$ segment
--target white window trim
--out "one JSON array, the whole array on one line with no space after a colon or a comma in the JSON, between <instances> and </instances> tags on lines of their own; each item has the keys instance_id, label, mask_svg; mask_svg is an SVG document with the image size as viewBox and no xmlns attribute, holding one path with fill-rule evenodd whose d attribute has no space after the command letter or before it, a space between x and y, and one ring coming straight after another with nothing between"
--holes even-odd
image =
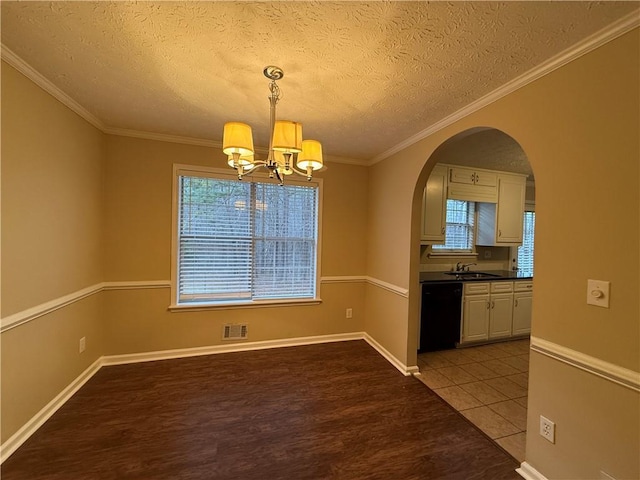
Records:
<instances>
[{"instance_id":1,"label":"white window trim","mask_svg":"<svg viewBox=\"0 0 640 480\"><path fill-rule=\"evenodd\" d=\"M478 252L467 252L450 250L448 251L431 252L426 255L430 258L458 258L469 257L478 258Z\"/></svg>"},{"instance_id":2,"label":"white window trim","mask_svg":"<svg viewBox=\"0 0 640 480\"><path fill-rule=\"evenodd\" d=\"M287 306L317 305L322 302L320 297L321 275L321 264L323 184L322 179L314 178L310 181L290 177L285 178L285 184L294 185L317 185L318 193L316 267L316 286L314 298L300 298L265 300L232 301L226 302L187 304L181 304L177 303L178 293L178 221L179 196L178 179L180 175L207 176L214 178L225 178L239 181L236 174L229 169L181 164L174 164L172 179L172 214L171 241L171 301L168 307L169 311L197 311L221 309L249 308ZM263 182L278 183L275 179L269 179L268 175L256 172L245 176L246 181L256 178Z\"/></svg>"}]
</instances>

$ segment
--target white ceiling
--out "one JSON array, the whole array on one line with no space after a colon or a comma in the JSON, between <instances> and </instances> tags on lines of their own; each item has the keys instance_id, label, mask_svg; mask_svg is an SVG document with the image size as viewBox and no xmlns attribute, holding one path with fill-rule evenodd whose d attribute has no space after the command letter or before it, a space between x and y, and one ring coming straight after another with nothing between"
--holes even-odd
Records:
<instances>
[{"instance_id":1,"label":"white ceiling","mask_svg":"<svg viewBox=\"0 0 640 480\"><path fill-rule=\"evenodd\" d=\"M32 68L86 110L107 131L125 130L220 141L224 122L234 120L253 125L255 145L267 145L268 107L268 81L261 72L266 65L279 65L286 74L279 83L284 95L278 107L278 117L303 122L305 137L321 140L326 155L350 158L366 164L516 78L638 9L638 2L237 2L1 2L2 49Z\"/></svg>"}]
</instances>

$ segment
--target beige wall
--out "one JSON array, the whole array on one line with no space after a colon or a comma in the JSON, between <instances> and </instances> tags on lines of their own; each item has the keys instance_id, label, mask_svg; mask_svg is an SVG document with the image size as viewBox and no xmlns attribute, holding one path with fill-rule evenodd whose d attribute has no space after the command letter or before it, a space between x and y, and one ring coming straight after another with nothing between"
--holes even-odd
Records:
<instances>
[{"instance_id":1,"label":"beige wall","mask_svg":"<svg viewBox=\"0 0 640 480\"><path fill-rule=\"evenodd\" d=\"M2 243L1 292L2 318L102 282L101 223L104 139L102 134L8 65L2 63L2 212ZM2 442L6 439L44 406L103 353L99 296L92 296L63 309L1 334L2 396ZM87 336L87 350L79 355L79 338Z\"/></svg>"},{"instance_id":2,"label":"beige wall","mask_svg":"<svg viewBox=\"0 0 640 480\"><path fill-rule=\"evenodd\" d=\"M400 301L396 315L409 311L408 325L417 324L419 308L418 274L419 260L420 197L432 165L427 161L433 151L445 140L472 127L486 126L500 129L520 142L533 168L536 181L536 255L533 309L533 335L637 372L640 366L639 277L639 226L640 210L639 187L639 39L637 29L607 44L440 131L371 168L370 175L369 238L369 274L411 290L407 305ZM608 473L632 472L632 478L640 477L638 451L637 393L631 392L632 402L610 398L595 400L578 392L599 389L615 392L606 380L590 378L590 386L584 385L583 373L573 367L566 372L566 382L581 387L563 390L566 399L557 411L559 437L556 446L542 449L535 430L528 433L527 461L550 478L598 478L597 466L614 465ZM617 416L628 419L628 423L603 424L599 434L607 438L631 440L631 453L622 458L616 441L601 444L601 450L582 466L572 460L595 454L582 442L583 423L598 410L619 409ZM558 362L532 362L529 411L529 422L532 426L554 400L553 382L545 380ZM388 348L397 348L395 317L370 307L366 325L387 325L377 330L376 340ZM604 309L586 305L586 286L588 278L611 281L611 308ZM408 365L415 361L415 329L409 328L405 355ZM368 306L375 306L386 293L373 289L367 297ZM572 452L571 458L559 455L565 449Z\"/></svg>"},{"instance_id":3,"label":"beige wall","mask_svg":"<svg viewBox=\"0 0 640 480\"><path fill-rule=\"evenodd\" d=\"M105 307L108 354L118 354L221 344L222 325L226 323L248 323L249 341L258 341L363 331L365 286L363 282L348 283L321 283L320 294L323 302L319 305L172 312L166 310L171 302L169 289L114 290L107 293ZM105 244L106 278L111 281L169 280L171 263L171 211L173 163L225 168L227 164L222 154L215 149L109 135L106 176ZM323 182L321 275L326 276L361 276L365 274L366 237L367 168L342 164L330 164L327 170L317 175ZM345 319L345 308L353 308L353 319Z\"/></svg>"},{"instance_id":4,"label":"beige wall","mask_svg":"<svg viewBox=\"0 0 640 480\"><path fill-rule=\"evenodd\" d=\"M104 148L104 139L101 133L4 62L2 70L2 317L6 316L97 283L102 280L101 235L101 219L102 159Z\"/></svg>"}]
</instances>

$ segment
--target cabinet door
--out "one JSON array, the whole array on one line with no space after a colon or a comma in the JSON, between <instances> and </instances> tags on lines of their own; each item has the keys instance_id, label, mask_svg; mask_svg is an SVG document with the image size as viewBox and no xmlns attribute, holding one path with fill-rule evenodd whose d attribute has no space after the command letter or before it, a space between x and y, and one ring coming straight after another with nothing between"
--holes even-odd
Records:
<instances>
[{"instance_id":1,"label":"cabinet door","mask_svg":"<svg viewBox=\"0 0 640 480\"><path fill-rule=\"evenodd\" d=\"M512 330L513 304L513 294L496 294L491 296L490 300L491 306L490 311L489 338L498 338L511 336Z\"/></svg>"},{"instance_id":2,"label":"cabinet door","mask_svg":"<svg viewBox=\"0 0 640 480\"><path fill-rule=\"evenodd\" d=\"M441 168L435 167L430 176L423 194L423 205L422 228L421 239L422 243L435 244L445 244L446 212L446 168Z\"/></svg>"},{"instance_id":3,"label":"cabinet door","mask_svg":"<svg viewBox=\"0 0 640 480\"><path fill-rule=\"evenodd\" d=\"M532 297L531 293L514 293L513 321L512 334L514 335L522 335L529 334L531 330L531 315Z\"/></svg>"},{"instance_id":4,"label":"cabinet door","mask_svg":"<svg viewBox=\"0 0 640 480\"><path fill-rule=\"evenodd\" d=\"M522 243L523 233L523 218L525 194L526 183L524 178L505 176L500 176L499 180L496 229L496 244L505 243Z\"/></svg>"},{"instance_id":5,"label":"cabinet door","mask_svg":"<svg viewBox=\"0 0 640 480\"><path fill-rule=\"evenodd\" d=\"M450 172L449 181L453 183L466 184L475 184L475 170L471 169L456 167L451 167Z\"/></svg>"},{"instance_id":6,"label":"cabinet door","mask_svg":"<svg viewBox=\"0 0 640 480\"><path fill-rule=\"evenodd\" d=\"M497 184L497 174L489 172L483 171L475 171L474 183L475 185L484 186L488 186L495 187Z\"/></svg>"},{"instance_id":7,"label":"cabinet door","mask_svg":"<svg viewBox=\"0 0 640 480\"><path fill-rule=\"evenodd\" d=\"M477 295L473 296L465 297L464 301L463 322L463 329L462 342L468 342L486 340L488 339L489 313L490 304L488 295Z\"/></svg>"}]
</instances>

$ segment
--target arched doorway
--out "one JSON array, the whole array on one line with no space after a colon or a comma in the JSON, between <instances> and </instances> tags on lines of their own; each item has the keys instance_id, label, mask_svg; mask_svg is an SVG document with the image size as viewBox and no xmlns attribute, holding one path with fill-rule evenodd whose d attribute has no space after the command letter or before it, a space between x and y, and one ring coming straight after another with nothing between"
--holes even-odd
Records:
<instances>
[{"instance_id":1,"label":"arched doorway","mask_svg":"<svg viewBox=\"0 0 640 480\"><path fill-rule=\"evenodd\" d=\"M418 363L421 373L419 379L520 461L524 461L526 431L530 313L532 290L521 292L521 288L532 287L535 210L535 179L525 152L516 140L500 130L483 126L461 132L441 144L428 159L430 175L415 187L424 191L420 251L421 303L418 321ZM497 225L486 225L499 214L499 208L519 217L523 238L498 241ZM512 177L522 181L522 200L508 201L501 182L508 182ZM492 239L486 230L495 230ZM512 273L519 267L522 275Z\"/></svg>"}]
</instances>

